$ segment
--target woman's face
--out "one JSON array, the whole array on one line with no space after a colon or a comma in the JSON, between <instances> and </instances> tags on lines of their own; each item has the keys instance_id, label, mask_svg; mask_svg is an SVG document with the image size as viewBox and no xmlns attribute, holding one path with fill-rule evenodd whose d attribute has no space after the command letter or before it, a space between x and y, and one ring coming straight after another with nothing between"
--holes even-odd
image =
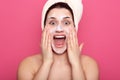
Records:
<instances>
[{"instance_id":1,"label":"woman's face","mask_svg":"<svg viewBox=\"0 0 120 80\"><path fill-rule=\"evenodd\" d=\"M50 11L47 16L46 23L45 27L49 27L47 28L49 32L52 36L51 36L53 40L52 41L52 45L51 43L52 48L55 53L60 54L64 53L67 49L67 41L68 35L70 31L71 27L75 26L74 25L71 13L70 12L70 11L64 8L55 8L51 10Z\"/></svg>"}]
</instances>

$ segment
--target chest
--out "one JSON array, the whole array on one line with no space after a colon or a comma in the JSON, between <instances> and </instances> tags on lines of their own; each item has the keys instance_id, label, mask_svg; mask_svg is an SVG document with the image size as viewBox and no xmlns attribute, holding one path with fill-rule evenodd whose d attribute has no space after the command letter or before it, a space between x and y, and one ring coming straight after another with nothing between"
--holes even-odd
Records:
<instances>
[{"instance_id":1,"label":"chest","mask_svg":"<svg viewBox=\"0 0 120 80\"><path fill-rule=\"evenodd\" d=\"M72 71L71 73L71 67L67 65L53 65L51 68L49 75L48 80L71 80L71 75Z\"/></svg>"}]
</instances>

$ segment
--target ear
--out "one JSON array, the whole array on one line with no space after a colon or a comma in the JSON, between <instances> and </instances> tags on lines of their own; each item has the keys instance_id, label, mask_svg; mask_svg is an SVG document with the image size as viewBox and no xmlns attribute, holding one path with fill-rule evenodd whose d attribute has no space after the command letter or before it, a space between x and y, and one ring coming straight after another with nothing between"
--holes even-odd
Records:
<instances>
[{"instance_id":1,"label":"ear","mask_svg":"<svg viewBox=\"0 0 120 80\"><path fill-rule=\"evenodd\" d=\"M81 54L84 44L83 42L82 42L79 47L80 53Z\"/></svg>"}]
</instances>

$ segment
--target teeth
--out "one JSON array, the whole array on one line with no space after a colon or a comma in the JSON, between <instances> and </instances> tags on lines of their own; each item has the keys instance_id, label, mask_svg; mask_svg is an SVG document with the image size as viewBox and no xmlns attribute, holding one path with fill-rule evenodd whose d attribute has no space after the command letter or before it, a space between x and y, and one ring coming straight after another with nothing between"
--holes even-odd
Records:
<instances>
[{"instance_id":1,"label":"teeth","mask_svg":"<svg viewBox=\"0 0 120 80\"><path fill-rule=\"evenodd\" d=\"M55 36L55 38L64 38L66 36Z\"/></svg>"}]
</instances>

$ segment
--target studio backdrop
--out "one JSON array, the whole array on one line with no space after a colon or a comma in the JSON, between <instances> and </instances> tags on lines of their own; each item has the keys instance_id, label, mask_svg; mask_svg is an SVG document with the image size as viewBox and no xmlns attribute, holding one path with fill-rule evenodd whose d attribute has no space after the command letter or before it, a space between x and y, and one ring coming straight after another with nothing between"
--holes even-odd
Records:
<instances>
[{"instance_id":1,"label":"studio backdrop","mask_svg":"<svg viewBox=\"0 0 120 80\"><path fill-rule=\"evenodd\" d=\"M39 54L40 54L41 50L40 48L41 32L41 13L43 6L46 1L47 0L0 0L0 80L17 80L17 69L20 62L25 58L32 55ZM82 18L79 24L79 28L78 33L79 43L84 43L82 54L90 56L94 58L98 63L100 71L100 80L120 80L120 61L119 63L120 57L120 0L83 0L83 8L84 6L83 14Z\"/></svg>"}]
</instances>

